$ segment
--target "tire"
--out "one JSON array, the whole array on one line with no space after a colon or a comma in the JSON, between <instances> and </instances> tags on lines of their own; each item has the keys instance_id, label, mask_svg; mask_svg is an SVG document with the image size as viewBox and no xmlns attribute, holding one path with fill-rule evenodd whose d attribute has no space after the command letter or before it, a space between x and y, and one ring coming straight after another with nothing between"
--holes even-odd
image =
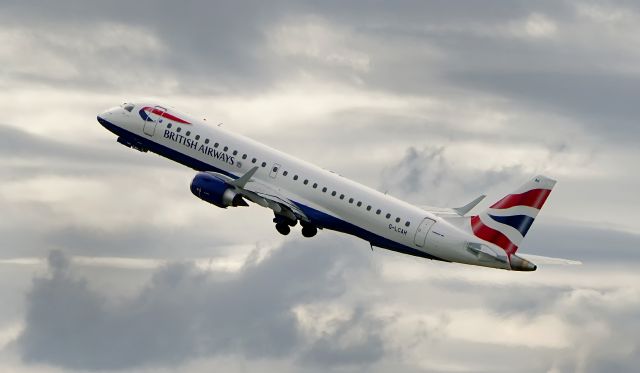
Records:
<instances>
[{"instance_id":1,"label":"tire","mask_svg":"<svg viewBox=\"0 0 640 373\"><path fill-rule=\"evenodd\" d=\"M317 228L314 226L309 225L305 225L302 229L302 235L307 238L315 236L317 233Z\"/></svg>"},{"instance_id":2,"label":"tire","mask_svg":"<svg viewBox=\"0 0 640 373\"><path fill-rule=\"evenodd\" d=\"M290 232L290 228L288 224L284 223L280 223L276 224L276 229L280 234L284 235L288 235Z\"/></svg>"}]
</instances>

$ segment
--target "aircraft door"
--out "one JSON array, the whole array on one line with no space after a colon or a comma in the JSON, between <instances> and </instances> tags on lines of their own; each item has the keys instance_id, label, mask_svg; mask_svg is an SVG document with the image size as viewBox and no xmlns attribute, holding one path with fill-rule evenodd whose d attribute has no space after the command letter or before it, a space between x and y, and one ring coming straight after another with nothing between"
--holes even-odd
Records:
<instances>
[{"instance_id":1,"label":"aircraft door","mask_svg":"<svg viewBox=\"0 0 640 373\"><path fill-rule=\"evenodd\" d=\"M275 179L281 167L281 165L276 163L274 163L271 169L270 173L270 177Z\"/></svg>"},{"instance_id":2,"label":"aircraft door","mask_svg":"<svg viewBox=\"0 0 640 373\"><path fill-rule=\"evenodd\" d=\"M416 234L414 240L415 245L420 247L424 247L427 235L430 229L436 221L429 218L425 218L420 224L417 229Z\"/></svg>"},{"instance_id":3,"label":"aircraft door","mask_svg":"<svg viewBox=\"0 0 640 373\"><path fill-rule=\"evenodd\" d=\"M146 135L153 137L158 122L161 122L166 109L161 107L157 106L153 108L151 113L147 113L148 118L144 124L143 130Z\"/></svg>"}]
</instances>

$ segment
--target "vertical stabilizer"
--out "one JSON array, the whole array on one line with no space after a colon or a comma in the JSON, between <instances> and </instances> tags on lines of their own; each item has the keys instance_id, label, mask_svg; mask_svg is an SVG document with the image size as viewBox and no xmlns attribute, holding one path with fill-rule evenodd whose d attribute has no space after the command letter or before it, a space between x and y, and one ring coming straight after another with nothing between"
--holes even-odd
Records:
<instances>
[{"instance_id":1,"label":"vertical stabilizer","mask_svg":"<svg viewBox=\"0 0 640 373\"><path fill-rule=\"evenodd\" d=\"M504 249L509 256L515 253L524 237L530 228L535 218L546 201L554 186L556 181L547 177L540 175L530 180L511 194L506 196L478 215L471 217L471 227L475 236L492 243Z\"/></svg>"}]
</instances>

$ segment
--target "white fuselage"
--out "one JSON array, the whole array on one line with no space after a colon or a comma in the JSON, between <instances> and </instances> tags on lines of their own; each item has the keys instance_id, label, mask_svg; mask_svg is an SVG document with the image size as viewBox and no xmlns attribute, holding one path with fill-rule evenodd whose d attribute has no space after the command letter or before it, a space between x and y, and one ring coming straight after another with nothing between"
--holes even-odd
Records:
<instances>
[{"instance_id":1,"label":"white fuselage","mask_svg":"<svg viewBox=\"0 0 640 373\"><path fill-rule=\"evenodd\" d=\"M447 261L503 268L509 265L480 263L478 257L465 248L469 241L479 241L463 228L456 227L445 220L420 208L352 181L346 178L271 148L245 137L177 112L150 104L137 104L130 112L118 106L99 115L98 119L102 125L119 136L128 138L142 148L147 149L198 170L218 172L237 178L256 166L260 167L252 178L270 185L281 195L294 202L322 215L324 220L317 223L320 228L333 229L358 236L378 246L410 254ZM164 112L172 114L169 118L148 112L138 114L142 107L160 108ZM187 123L181 123L170 118L178 118ZM146 120L141 117L145 113L150 117Z\"/></svg>"}]
</instances>

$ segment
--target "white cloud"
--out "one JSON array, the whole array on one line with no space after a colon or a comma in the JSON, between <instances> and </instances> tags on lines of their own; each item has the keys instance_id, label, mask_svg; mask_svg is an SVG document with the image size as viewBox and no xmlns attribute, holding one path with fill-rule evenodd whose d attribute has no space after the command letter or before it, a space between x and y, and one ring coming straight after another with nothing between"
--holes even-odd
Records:
<instances>
[{"instance_id":1,"label":"white cloud","mask_svg":"<svg viewBox=\"0 0 640 373\"><path fill-rule=\"evenodd\" d=\"M357 49L357 43L352 32L347 28L341 25L329 22L318 17L310 16L308 17L297 17L293 20L281 22L267 32L267 38L270 48L283 57L303 57L330 66L350 68L357 72L366 73L370 68L370 59L367 54Z\"/></svg>"},{"instance_id":2,"label":"white cloud","mask_svg":"<svg viewBox=\"0 0 640 373\"><path fill-rule=\"evenodd\" d=\"M557 26L553 20L543 14L535 13L528 17L524 23L524 30L526 34L534 38L547 38L553 36L557 31Z\"/></svg>"},{"instance_id":3,"label":"white cloud","mask_svg":"<svg viewBox=\"0 0 640 373\"><path fill-rule=\"evenodd\" d=\"M82 76L87 77L92 75L84 70L87 62L104 67L103 62L95 59L100 58L109 59L110 55L126 52L127 54L140 55L146 57L152 55L158 56L165 51L163 44L147 30L136 26L108 22L93 25L79 33L75 27L56 27L56 31L52 33L50 25L42 25L42 27L32 27L27 30L21 26L12 26L0 28L0 43L4 46L0 52L0 62L9 74L16 76L23 75L61 80L78 78ZM118 73L111 69L109 79L118 79Z\"/></svg>"}]
</instances>

